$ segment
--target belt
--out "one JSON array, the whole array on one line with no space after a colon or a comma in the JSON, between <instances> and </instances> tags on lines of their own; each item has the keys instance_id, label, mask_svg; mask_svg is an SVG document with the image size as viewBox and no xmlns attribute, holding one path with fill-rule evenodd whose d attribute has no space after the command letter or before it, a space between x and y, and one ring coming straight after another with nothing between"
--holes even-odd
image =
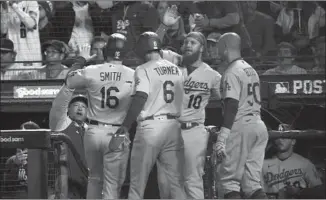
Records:
<instances>
[{"instance_id":1,"label":"belt","mask_svg":"<svg viewBox=\"0 0 326 200\"><path fill-rule=\"evenodd\" d=\"M145 118L144 121L147 120L165 120L172 119L176 119L177 117L172 115L166 114L167 115L163 114L165 115L150 116Z\"/></svg>"},{"instance_id":2,"label":"belt","mask_svg":"<svg viewBox=\"0 0 326 200\"><path fill-rule=\"evenodd\" d=\"M100 122L96 120L88 120L88 123L92 125L102 125L117 126L121 126L121 124L113 124Z\"/></svg>"},{"instance_id":3,"label":"belt","mask_svg":"<svg viewBox=\"0 0 326 200\"><path fill-rule=\"evenodd\" d=\"M181 129L183 130L187 130L200 125L199 123L195 122L181 122Z\"/></svg>"}]
</instances>

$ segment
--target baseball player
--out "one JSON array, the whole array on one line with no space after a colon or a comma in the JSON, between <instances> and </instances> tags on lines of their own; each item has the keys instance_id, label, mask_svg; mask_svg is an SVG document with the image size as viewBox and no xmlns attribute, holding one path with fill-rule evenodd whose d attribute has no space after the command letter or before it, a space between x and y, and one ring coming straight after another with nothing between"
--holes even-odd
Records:
<instances>
[{"instance_id":1,"label":"baseball player","mask_svg":"<svg viewBox=\"0 0 326 200\"><path fill-rule=\"evenodd\" d=\"M261 178L261 174L266 146L268 139L268 134L267 129L260 116L261 101L260 92L260 83L259 76L253 68L241 58L241 38L235 33L224 33L219 40L218 45L220 56L228 63L228 67L222 77L221 86L223 121L216 143L214 145L215 158L221 161L219 174L221 187L225 198L241 198L240 193L240 187L244 193L246 198L267 198L260 184Z\"/></svg>"},{"instance_id":2,"label":"baseball player","mask_svg":"<svg viewBox=\"0 0 326 200\"><path fill-rule=\"evenodd\" d=\"M128 199L142 199L150 171L157 160L157 168L165 173L169 184L167 185L170 194L160 198L170 198L185 199L182 174L183 166L183 161L182 156L183 142L180 130L180 126L177 120L181 113L183 94L183 76L181 70L174 64L162 58L160 53L161 43L156 33L150 32L144 32L140 37L136 45L135 52L141 57L145 59L146 63L137 68L135 74L135 88L136 92L134 96L126 117L121 128L115 134L126 134L134 120L137 118L138 124L131 154L130 169L130 186Z\"/></svg>"},{"instance_id":3,"label":"baseball player","mask_svg":"<svg viewBox=\"0 0 326 200\"><path fill-rule=\"evenodd\" d=\"M184 169L185 181L185 191L187 195L187 198L196 199L203 199L204 197L203 179L205 159L209 135L206 130L204 125L205 117L205 108L207 105L210 98L215 98L219 99L220 83L221 75L216 71L202 61L202 57L206 52L206 39L203 34L196 32L191 32L186 37L182 47L183 55L179 55L174 52L165 50L162 51L163 57L179 65L186 66L181 68L185 77L184 87L185 95L183 101L183 105L182 114L179 120L181 124L182 134L184 142L185 165ZM162 183L167 184L166 178L162 172L158 168L158 178ZM167 187L159 186L160 194L161 196L169 192L164 189Z\"/></svg>"},{"instance_id":4,"label":"baseball player","mask_svg":"<svg viewBox=\"0 0 326 200\"><path fill-rule=\"evenodd\" d=\"M207 146L209 135L206 130L204 125L205 119L205 109L211 97L220 98L219 95L221 75L216 71L202 61L202 57L206 51L206 38L199 32L190 32L186 37L182 48L183 52L183 63L186 67L186 78L184 84L185 95L183 101L183 108L181 117L179 119L181 126L184 143L185 166L184 170L185 174L185 187L187 198L194 199L203 199L204 197L203 179L205 159Z\"/></svg>"},{"instance_id":5,"label":"baseball player","mask_svg":"<svg viewBox=\"0 0 326 200\"><path fill-rule=\"evenodd\" d=\"M280 199L297 198L304 193L309 194L310 192L310 197L308 196L306 197L311 198L311 196L322 196L323 194L322 190L316 188L323 185L320 177L313 163L307 159L293 152L296 141L295 139L285 138L279 138L274 141L275 146L277 151L276 155L271 158L265 160L262 171L264 188L269 198L278 198ZM279 131L285 131L290 130L290 126L286 124L279 124ZM319 190L316 195L313 193Z\"/></svg>"},{"instance_id":6,"label":"baseball player","mask_svg":"<svg viewBox=\"0 0 326 200\"><path fill-rule=\"evenodd\" d=\"M71 138L73 144L81 156L82 161L86 167L86 162L85 158L83 141L84 137L84 131L86 127L85 120L86 122L86 112L88 101L86 97L82 95L77 95L73 96L74 90L69 89L66 85L63 85L53 102L52 105L49 116L49 125L51 130L65 133L67 135ZM67 170L67 174L63 173L60 178L61 182L61 192L62 198L68 198L67 195L70 195L69 198L72 198L73 190L76 188L81 188L75 196L75 197L80 198L85 198L86 196L87 174L83 174L83 173L76 161L71 151L66 144L61 144L60 160L62 163L66 163L67 168L65 168L61 171Z\"/></svg>"},{"instance_id":7,"label":"baseball player","mask_svg":"<svg viewBox=\"0 0 326 200\"><path fill-rule=\"evenodd\" d=\"M125 53L126 37L120 34L116 33L110 35L104 55L106 56L107 63L96 65L91 65L85 68L70 72L66 80L66 84L68 88L84 88L88 96L88 105L87 116L89 121L89 125L86 131L84 140L86 160L89 168L89 173L87 193L87 198L94 199L104 198L105 199L115 199L119 198L120 190L125 179L125 175L129 152L129 141L127 140L115 150L109 149L109 144L113 134L121 125L126 115L127 108L131 101L131 95L133 94L134 80L134 70L122 65L122 59Z\"/></svg>"}]
</instances>

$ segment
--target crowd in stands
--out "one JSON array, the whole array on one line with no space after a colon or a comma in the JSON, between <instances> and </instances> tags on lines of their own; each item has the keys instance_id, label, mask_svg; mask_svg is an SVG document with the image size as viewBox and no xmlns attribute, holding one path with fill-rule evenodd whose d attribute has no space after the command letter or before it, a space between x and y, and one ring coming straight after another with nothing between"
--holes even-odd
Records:
<instances>
[{"instance_id":1,"label":"crowd in stands","mask_svg":"<svg viewBox=\"0 0 326 200\"><path fill-rule=\"evenodd\" d=\"M252 63L260 74L267 75L325 73L325 2L306 1L200 1L70 1L1 1L1 80L28 79L64 79L72 63L72 59L79 55L80 48L84 45L91 45L90 53L98 55L90 64L103 63L104 58L102 50L106 43L108 35L116 32L124 34L128 38L127 53L124 64L131 67L135 67L143 62L133 53L133 47L139 35L146 31L163 31L164 35L163 40L164 48L180 53L185 34L191 31L201 31L207 38L208 52L204 60L221 73L225 70L226 66L218 56L216 44L221 34L232 31L238 33L242 39L243 55L248 62ZM176 8L180 18L172 25L164 25L164 17L167 10L172 7Z\"/></svg>"}]
</instances>

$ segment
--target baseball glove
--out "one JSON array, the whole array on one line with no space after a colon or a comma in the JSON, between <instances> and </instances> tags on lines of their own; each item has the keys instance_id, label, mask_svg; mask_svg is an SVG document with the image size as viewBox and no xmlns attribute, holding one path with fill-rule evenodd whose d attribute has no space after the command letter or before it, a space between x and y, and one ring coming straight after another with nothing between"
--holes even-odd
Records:
<instances>
[{"instance_id":1,"label":"baseball glove","mask_svg":"<svg viewBox=\"0 0 326 200\"><path fill-rule=\"evenodd\" d=\"M123 127L120 127L112 137L110 141L109 146L110 151L114 152L117 151L121 151L125 149L123 148L129 147L130 142L129 135L127 128Z\"/></svg>"}]
</instances>

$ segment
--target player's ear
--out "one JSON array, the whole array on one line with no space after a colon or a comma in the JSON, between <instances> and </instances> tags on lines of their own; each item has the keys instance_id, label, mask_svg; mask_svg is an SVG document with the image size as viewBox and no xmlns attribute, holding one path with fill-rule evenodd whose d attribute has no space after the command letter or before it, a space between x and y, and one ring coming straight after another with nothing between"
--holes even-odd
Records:
<instances>
[{"instance_id":1,"label":"player's ear","mask_svg":"<svg viewBox=\"0 0 326 200\"><path fill-rule=\"evenodd\" d=\"M293 147L296 143L296 139L292 139L292 145Z\"/></svg>"}]
</instances>

